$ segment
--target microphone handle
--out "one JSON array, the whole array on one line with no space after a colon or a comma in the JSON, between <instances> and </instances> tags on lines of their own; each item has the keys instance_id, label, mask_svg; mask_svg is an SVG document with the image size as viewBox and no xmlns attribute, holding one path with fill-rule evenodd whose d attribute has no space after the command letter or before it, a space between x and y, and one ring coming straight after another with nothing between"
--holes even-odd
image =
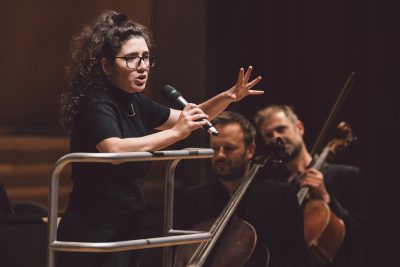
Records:
<instances>
[{"instance_id":1,"label":"microphone handle","mask_svg":"<svg viewBox=\"0 0 400 267\"><path fill-rule=\"evenodd\" d=\"M182 96L179 96L176 100L181 106L182 110L188 103Z\"/></svg>"},{"instance_id":2,"label":"microphone handle","mask_svg":"<svg viewBox=\"0 0 400 267\"><path fill-rule=\"evenodd\" d=\"M201 127L205 130L210 134L214 136L218 135L219 133L213 125L208 120L204 119L201 120L208 122L207 123L207 124ZM189 103L181 96L179 96L176 100L181 106L183 108Z\"/></svg>"},{"instance_id":3,"label":"microphone handle","mask_svg":"<svg viewBox=\"0 0 400 267\"><path fill-rule=\"evenodd\" d=\"M214 136L217 136L219 133L215 127L207 120L206 119L202 119L202 120L207 122L207 124L201 127L205 130L210 134Z\"/></svg>"}]
</instances>

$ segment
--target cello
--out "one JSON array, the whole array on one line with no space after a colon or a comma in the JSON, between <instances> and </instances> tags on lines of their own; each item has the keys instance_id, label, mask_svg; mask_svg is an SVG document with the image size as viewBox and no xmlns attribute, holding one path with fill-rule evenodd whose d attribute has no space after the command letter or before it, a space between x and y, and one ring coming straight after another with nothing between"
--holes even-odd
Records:
<instances>
[{"instance_id":1,"label":"cello","mask_svg":"<svg viewBox=\"0 0 400 267\"><path fill-rule=\"evenodd\" d=\"M309 187L302 187L297 194L299 205L303 207L304 229L305 240L309 246L314 257L320 266L333 261L334 256L339 249L345 237L345 227L344 223L336 214L331 211L329 207L324 201L316 199L308 199L305 201L309 193ZM337 138L330 141L325 147L320 155L315 160L311 167L320 170L330 155L336 155L338 151L344 149L355 140L355 138L349 125L345 121L338 124L338 130L345 134L345 138Z\"/></svg>"},{"instance_id":2,"label":"cello","mask_svg":"<svg viewBox=\"0 0 400 267\"><path fill-rule=\"evenodd\" d=\"M246 266L246 264L251 257L256 256L258 262L262 261L262 266L269 267L269 252L266 246L257 241L257 235L253 226L246 221L234 216L234 213L241 200L260 168L264 167L268 163L278 164L282 162L278 157L282 154L283 148L283 142L280 140L275 143L274 148L278 153L258 157L252 165L248 173L246 174L223 210L217 218L204 221L196 225L192 230L208 230L212 235L212 240L200 244L182 245L177 247L174 260L174 267L193 266L228 267L237 267Z\"/></svg>"},{"instance_id":3,"label":"cello","mask_svg":"<svg viewBox=\"0 0 400 267\"><path fill-rule=\"evenodd\" d=\"M321 200L313 199L309 199L309 187L304 187L299 190L297 195L299 205L303 207L304 227L305 238L318 265L321 266L333 261L334 256L339 249L344 239L345 233L345 226L343 221L334 214L326 203ZM329 155L335 155L337 151L346 147L356 139L353 135L351 128L347 123L340 122L337 127L346 137L342 138L334 139L328 143L317 158L313 162L311 167L320 170L327 159ZM347 78L320 132L318 137L311 150L311 154L315 155L319 148L332 122L354 82L355 73L351 72ZM293 181L298 181L301 175L300 173L293 178Z\"/></svg>"}]
</instances>

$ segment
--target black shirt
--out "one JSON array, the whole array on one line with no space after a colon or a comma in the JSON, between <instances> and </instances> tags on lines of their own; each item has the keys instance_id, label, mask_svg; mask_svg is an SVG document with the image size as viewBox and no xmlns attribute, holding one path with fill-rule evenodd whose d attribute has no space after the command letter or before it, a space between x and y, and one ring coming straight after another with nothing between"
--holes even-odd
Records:
<instances>
[{"instance_id":1,"label":"black shirt","mask_svg":"<svg viewBox=\"0 0 400 267\"><path fill-rule=\"evenodd\" d=\"M75 118L73 132L71 136L71 152L97 152L96 145L103 140L111 137L124 138L145 136L151 130L165 123L169 117L170 109L155 102L143 94L137 93L129 93L110 85L109 90L89 93L81 99L78 113ZM102 205L106 207L123 206L126 210L139 211L144 211L143 177L150 167L151 162L138 162L136 163L125 163L114 165L110 163L73 163L72 170L73 190L70 197L70 208L78 207L90 209L94 206Z\"/></svg>"},{"instance_id":2,"label":"black shirt","mask_svg":"<svg viewBox=\"0 0 400 267\"><path fill-rule=\"evenodd\" d=\"M345 238L334 258L333 263L328 266L334 267L355 267L364 266L364 250L363 246L365 236L366 224L366 198L365 177L359 168L350 165L325 163L320 170L323 173L325 185L331 200L329 206L332 212L342 219L345 225ZM286 182L290 174L285 168L276 168L272 173L265 173L265 176L278 181ZM294 182L292 185L298 190L298 185Z\"/></svg>"},{"instance_id":3,"label":"black shirt","mask_svg":"<svg viewBox=\"0 0 400 267\"><path fill-rule=\"evenodd\" d=\"M332 266L337 267L360 267L365 265L364 258L365 257L363 248L366 223L366 198L365 179L363 174L357 167L340 164L325 164L321 170L324 176L326 187L331 197L330 207L333 212L344 221L345 227L345 238L340 248L333 261Z\"/></svg>"}]
</instances>

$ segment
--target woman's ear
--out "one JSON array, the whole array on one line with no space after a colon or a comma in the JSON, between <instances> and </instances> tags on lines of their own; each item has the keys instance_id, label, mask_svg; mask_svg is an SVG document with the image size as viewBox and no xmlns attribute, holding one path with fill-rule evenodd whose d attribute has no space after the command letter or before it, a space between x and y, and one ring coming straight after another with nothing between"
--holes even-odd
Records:
<instances>
[{"instance_id":1,"label":"woman's ear","mask_svg":"<svg viewBox=\"0 0 400 267\"><path fill-rule=\"evenodd\" d=\"M102 67L103 72L107 75L105 76L110 76L111 74L111 70L110 65L107 59L103 57L100 62Z\"/></svg>"}]
</instances>

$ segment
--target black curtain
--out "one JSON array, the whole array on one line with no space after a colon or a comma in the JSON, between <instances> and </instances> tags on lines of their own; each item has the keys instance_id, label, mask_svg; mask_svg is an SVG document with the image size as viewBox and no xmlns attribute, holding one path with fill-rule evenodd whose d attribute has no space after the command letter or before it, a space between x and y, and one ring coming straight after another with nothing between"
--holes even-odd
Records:
<instances>
[{"instance_id":1,"label":"black curtain","mask_svg":"<svg viewBox=\"0 0 400 267\"><path fill-rule=\"evenodd\" d=\"M394 146L397 128L394 92L400 87L397 71L399 67L399 35L398 30L400 23L398 9L393 2L373 0L368 1L354 0L321 1L271 0L259 1L253 0L233 0L229 1L207 1L207 66L208 88L224 88L235 81L238 68L253 65L255 75L262 75L263 79L258 88L266 91L263 97L251 97L229 108L240 112L252 120L256 111L272 103L292 105L305 124L306 129L305 140L310 149L317 137L347 77L353 70L356 74L355 82L333 122L331 132L339 121L347 121L352 126L354 134L358 136L358 141L337 156L336 161L359 166L367 176L368 198L368 225L366 262L368 266L383 266L397 256L388 244L398 241L396 214L396 199L398 184L394 170L396 156ZM329 134L324 142L329 141Z\"/></svg>"}]
</instances>

